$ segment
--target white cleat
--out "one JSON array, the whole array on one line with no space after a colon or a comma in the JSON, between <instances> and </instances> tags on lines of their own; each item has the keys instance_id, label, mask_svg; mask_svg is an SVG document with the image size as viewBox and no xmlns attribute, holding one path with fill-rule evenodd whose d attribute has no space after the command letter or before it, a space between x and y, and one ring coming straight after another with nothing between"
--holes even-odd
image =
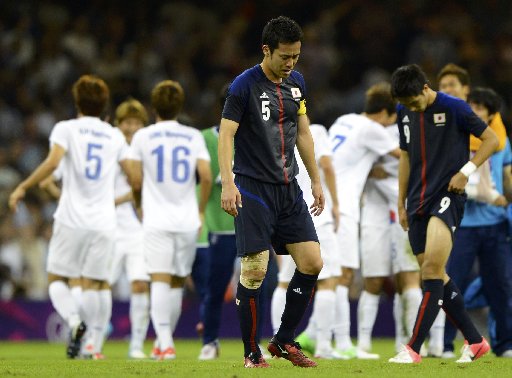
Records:
<instances>
[{"instance_id":1,"label":"white cleat","mask_svg":"<svg viewBox=\"0 0 512 378\"><path fill-rule=\"evenodd\" d=\"M430 357L441 358L443 353L443 346L441 346L429 345L428 350L428 356Z\"/></svg>"},{"instance_id":2,"label":"white cleat","mask_svg":"<svg viewBox=\"0 0 512 378\"><path fill-rule=\"evenodd\" d=\"M133 350L129 351L128 357L131 359L147 359L148 357L143 351L139 350Z\"/></svg>"},{"instance_id":3,"label":"white cleat","mask_svg":"<svg viewBox=\"0 0 512 378\"><path fill-rule=\"evenodd\" d=\"M470 363L488 353L490 349L490 347L486 339L482 337L482 342L473 344L468 344L465 342L462 348L462 353L460 358L455 362L460 363Z\"/></svg>"},{"instance_id":4,"label":"white cleat","mask_svg":"<svg viewBox=\"0 0 512 378\"><path fill-rule=\"evenodd\" d=\"M380 355L378 354L368 352L362 349L360 349L358 348L356 352L356 357L357 359L370 360L375 360L380 359Z\"/></svg>"},{"instance_id":5,"label":"white cleat","mask_svg":"<svg viewBox=\"0 0 512 378\"><path fill-rule=\"evenodd\" d=\"M332 360L336 360L343 359L343 358L340 353L333 349L329 349L331 350L315 351L314 356L314 358Z\"/></svg>"},{"instance_id":6,"label":"white cleat","mask_svg":"<svg viewBox=\"0 0 512 378\"><path fill-rule=\"evenodd\" d=\"M213 360L218 358L219 356L219 346L218 342L215 341L210 343L203 345L198 358L200 360Z\"/></svg>"},{"instance_id":7,"label":"white cleat","mask_svg":"<svg viewBox=\"0 0 512 378\"><path fill-rule=\"evenodd\" d=\"M389 359L388 361L392 363L409 364L416 363L420 363L421 361L421 356L413 350L407 345L402 345L402 348L400 352L394 357Z\"/></svg>"},{"instance_id":8,"label":"white cleat","mask_svg":"<svg viewBox=\"0 0 512 378\"><path fill-rule=\"evenodd\" d=\"M447 351L449 350L445 351L444 351L441 356L442 359L452 359L457 357L453 351Z\"/></svg>"}]
</instances>

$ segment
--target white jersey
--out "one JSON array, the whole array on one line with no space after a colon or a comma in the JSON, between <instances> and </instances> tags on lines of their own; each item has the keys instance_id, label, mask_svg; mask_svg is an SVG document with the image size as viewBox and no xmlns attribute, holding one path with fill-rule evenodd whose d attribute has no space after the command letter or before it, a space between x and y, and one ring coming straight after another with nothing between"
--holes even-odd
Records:
<instances>
[{"instance_id":1,"label":"white jersey","mask_svg":"<svg viewBox=\"0 0 512 378\"><path fill-rule=\"evenodd\" d=\"M162 121L137 131L133 138L131 145L133 159L142 162L143 170L143 186L142 191L143 223L144 227L174 232L188 232L199 229L200 223L196 193L196 166L198 160L210 160L203 136L199 131L191 127L182 125L175 121Z\"/></svg>"},{"instance_id":2,"label":"white jersey","mask_svg":"<svg viewBox=\"0 0 512 378\"><path fill-rule=\"evenodd\" d=\"M70 228L92 230L110 230L116 228L116 219L114 189L115 172L120 161L128 158L129 151L124 137L119 130L95 117L84 116L76 119L60 122L56 124L50 136L51 145L57 144L66 150L61 166L62 172L62 192L54 218Z\"/></svg>"},{"instance_id":3,"label":"white jersey","mask_svg":"<svg viewBox=\"0 0 512 378\"><path fill-rule=\"evenodd\" d=\"M398 147L398 141L393 140L382 125L371 120L366 116L355 114L348 114L338 118L329 130L329 134L333 155L333 163L336 174L336 180L340 213L350 216L358 222L360 218L360 198L368 175L373 164L379 156L385 155Z\"/></svg>"},{"instance_id":4,"label":"white jersey","mask_svg":"<svg viewBox=\"0 0 512 378\"><path fill-rule=\"evenodd\" d=\"M322 125L312 124L310 128L314 143L315 155L315 160L318 164L322 156L332 156L328 135L326 130ZM303 197L308 207L312 205L314 201L311 189L311 181L305 166L296 147L295 148L295 156L299 168L299 172L296 178L299 185L303 192ZM333 222L331 208L332 210L332 200L330 194L326 188L323 172L320 172L320 176L322 181L322 186L324 189L325 203L325 207L322 213L318 216L314 216L312 217L315 227Z\"/></svg>"},{"instance_id":5,"label":"white jersey","mask_svg":"<svg viewBox=\"0 0 512 378\"><path fill-rule=\"evenodd\" d=\"M118 205L116 208L117 228L117 236L124 234L130 236L138 232L142 232L142 225L138 218L132 200ZM119 197L131 192L131 187L128 182L127 177L121 169L118 169L116 173L115 186L115 198Z\"/></svg>"}]
</instances>

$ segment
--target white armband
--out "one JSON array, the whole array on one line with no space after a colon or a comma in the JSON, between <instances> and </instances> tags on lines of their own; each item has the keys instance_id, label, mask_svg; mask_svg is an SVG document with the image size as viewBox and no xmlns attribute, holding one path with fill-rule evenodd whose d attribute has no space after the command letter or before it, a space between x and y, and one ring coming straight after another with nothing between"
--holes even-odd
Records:
<instances>
[{"instance_id":1,"label":"white armband","mask_svg":"<svg viewBox=\"0 0 512 378\"><path fill-rule=\"evenodd\" d=\"M476 171L477 167L473 162L469 161L460 169L461 170L459 171L467 177L468 177L473 173Z\"/></svg>"}]
</instances>

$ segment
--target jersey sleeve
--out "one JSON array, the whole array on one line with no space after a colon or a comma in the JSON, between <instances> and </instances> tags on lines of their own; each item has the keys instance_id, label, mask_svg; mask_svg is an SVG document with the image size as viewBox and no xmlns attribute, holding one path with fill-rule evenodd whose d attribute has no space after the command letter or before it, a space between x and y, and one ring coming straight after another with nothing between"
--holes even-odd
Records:
<instances>
[{"instance_id":1,"label":"jersey sleeve","mask_svg":"<svg viewBox=\"0 0 512 378\"><path fill-rule=\"evenodd\" d=\"M69 148L69 130L64 123L57 123L53 129L50 135L50 145L52 146L55 144L57 144L63 148L67 151Z\"/></svg>"},{"instance_id":2,"label":"jersey sleeve","mask_svg":"<svg viewBox=\"0 0 512 378\"><path fill-rule=\"evenodd\" d=\"M141 129L134 134L130 147L128 151L129 153L128 158L132 160L141 161L142 159L142 153L141 149L142 141L142 134L140 131L144 130L142 129Z\"/></svg>"},{"instance_id":3,"label":"jersey sleeve","mask_svg":"<svg viewBox=\"0 0 512 378\"><path fill-rule=\"evenodd\" d=\"M228 119L238 123L240 123L246 108L248 102L249 94L249 88L248 79L247 75L243 74L235 79L228 89L228 93L222 114L222 118Z\"/></svg>"},{"instance_id":4,"label":"jersey sleeve","mask_svg":"<svg viewBox=\"0 0 512 378\"><path fill-rule=\"evenodd\" d=\"M398 147L398 142L394 140L386 131L384 127L374 122L371 122L367 124L364 132L361 135L361 143L369 150L373 151L379 155L385 155Z\"/></svg>"},{"instance_id":5,"label":"jersey sleeve","mask_svg":"<svg viewBox=\"0 0 512 378\"><path fill-rule=\"evenodd\" d=\"M206 146L206 143L203 134L199 133L198 131L198 136L196 137L197 155L197 159L200 160L204 160L209 161L211 160L210 155Z\"/></svg>"},{"instance_id":6,"label":"jersey sleeve","mask_svg":"<svg viewBox=\"0 0 512 378\"><path fill-rule=\"evenodd\" d=\"M318 162L322 156L332 156L331 143L328 136L326 129L322 126L318 125L311 128L313 138L314 142L315 154L315 160Z\"/></svg>"},{"instance_id":7,"label":"jersey sleeve","mask_svg":"<svg viewBox=\"0 0 512 378\"><path fill-rule=\"evenodd\" d=\"M299 109L297 113L298 116L307 114L306 101L306 96L307 94L305 81L303 77L299 72L293 70L293 74L296 81L299 87L301 94L299 105Z\"/></svg>"},{"instance_id":8,"label":"jersey sleeve","mask_svg":"<svg viewBox=\"0 0 512 378\"><path fill-rule=\"evenodd\" d=\"M462 102L458 104L457 119L458 123L463 130L477 137L481 135L488 126L474 113L469 105L469 104Z\"/></svg>"}]
</instances>

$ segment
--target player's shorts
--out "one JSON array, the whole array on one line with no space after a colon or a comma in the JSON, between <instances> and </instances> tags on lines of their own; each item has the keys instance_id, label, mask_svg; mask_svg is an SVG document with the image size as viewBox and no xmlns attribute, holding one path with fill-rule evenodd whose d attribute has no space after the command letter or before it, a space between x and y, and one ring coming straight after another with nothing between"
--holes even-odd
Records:
<instances>
[{"instance_id":1,"label":"player's shorts","mask_svg":"<svg viewBox=\"0 0 512 378\"><path fill-rule=\"evenodd\" d=\"M149 281L150 278L147 272L143 247L143 239L144 235L142 231L132 234L120 233L118 230L116 238L114 254L112 260L111 275L109 280L110 284L114 284L119 278L122 272L126 271L127 278L129 282L138 281Z\"/></svg>"},{"instance_id":2,"label":"player's shorts","mask_svg":"<svg viewBox=\"0 0 512 378\"><path fill-rule=\"evenodd\" d=\"M182 233L159 230L151 228L144 228L144 255L148 274L159 273L163 273L181 277L187 277L191 272L193 263L195 258L196 250L197 231Z\"/></svg>"},{"instance_id":3,"label":"player's shorts","mask_svg":"<svg viewBox=\"0 0 512 378\"><path fill-rule=\"evenodd\" d=\"M435 216L442 220L448 227L452 235L452 241L454 233L459 226L464 214L464 207L466 200L466 195L461 195L451 192L446 191L441 193L424 212L424 215L412 214L408 214L409 232L409 238L413 253L417 255L425 252L426 238L428 223L431 216Z\"/></svg>"},{"instance_id":4,"label":"player's shorts","mask_svg":"<svg viewBox=\"0 0 512 378\"><path fill-rule=\"evenodd\" d=\"M66 226L59 221L55 221L53 227L53 233L49 245L49 250L47 262L47 272L53 274L65 277L72 278L84 277L96 280L108 280L110 273L111 260L113 255L115 236L115 230L102 231L92 230L74 229Z\"/></svg>"},{"instance_id":5,"label":"player's shorts","mask_svg":"<svg viewBox=\"0 0 512 378\"><path fill-rule=\"evenodd\" d=\"M286 245L295 243L311 241L319 242L312 219L302 195L302 191L295 179L287 185L264 183L245 176L236 175L235 183L241 194L243 207L238 208L238 214L235 218L235 230L237 246L237 255L241 257L267 250L272 246L277 254L287 254Z\"/></svg>"},{"instance_id":6,"label":"player's shorts","mask_svg":"<svg viewBox=\"0 0 512 378\"><path fill-rule=\"evenodd\" d=\"M341 275L341 268L339 254L339 250L337 245L336 234L334 233L332 224L327 224L317 227L317 233L320 243L320 249L323 262L323 267L318 277L318 280L322 280L334 277L337 277ZM296 264L291 256L287 255L281 257L281 261L279 269L278 282L282 282L286 283L290 282L296 268Z\"/></svg>"},{"instance_id":7,"label":"player's shorts","mask_svg":"<svg viewBox=\"0 0 512 378\"><path fill-rule=\"evenodd\" d=\"M353 218L347 215L341 213L339 226L337 232L337 241L339 250L340 266L348 268L357 269L360 267L359 244L359 223Z\"/></svg>"}]
</instances>

